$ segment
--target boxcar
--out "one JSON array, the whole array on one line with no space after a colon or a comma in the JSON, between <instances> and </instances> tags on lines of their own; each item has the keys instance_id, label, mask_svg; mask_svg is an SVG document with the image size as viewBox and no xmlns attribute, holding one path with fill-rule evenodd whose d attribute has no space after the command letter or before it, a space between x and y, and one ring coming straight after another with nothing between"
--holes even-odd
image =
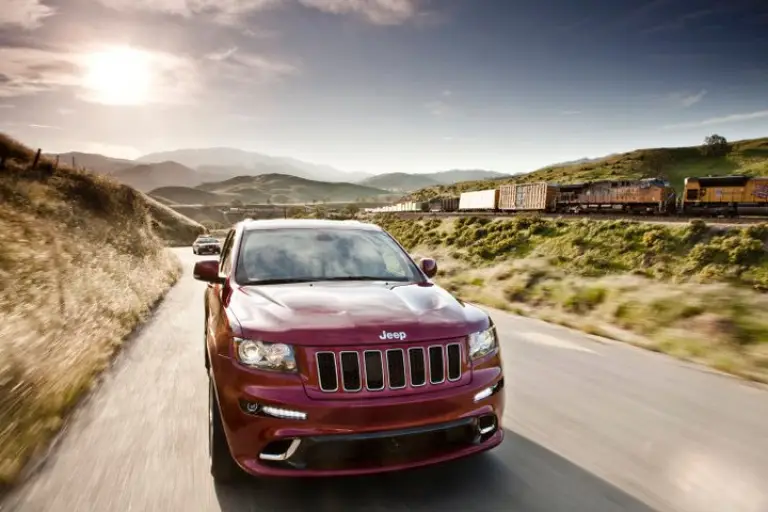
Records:
<instances>
[{"instance_id":1,"label":"boxcar","mask_svg":"<svg viewBox=\"0 0 768 512\"><path fill-rule=\"evenodd\" d=\"M557 203L557 187L550 185L545 182L538 182L534 183L526 183L502 185L499 188L498 210L524 211L554 211Z\"/></svg>"},{"instance_id":2,"label":"boxcar","mask_svg":"<svg viewBox=\"0 0 768 512\"><path fill-rule=\"evenodd\" d=\"M460 195L459 204L459 210L464 211L493 211L497 209L499 194L499 189L488 189L479 191L465 192Z\"/></svg>"},{"instance_id":3,"label":"boxcar","mask_svg":"<svg viewBox=\"0 0 768 512\"><path fill-rule=\"evenodd\" d=\"M737 176L703 177L693 177L685 178L682 202L682 209L683 213L714 215L723 215L734 216L740 214L768 214L768 177L754 177L735 175Z\"/></svg>"}]
</instances>

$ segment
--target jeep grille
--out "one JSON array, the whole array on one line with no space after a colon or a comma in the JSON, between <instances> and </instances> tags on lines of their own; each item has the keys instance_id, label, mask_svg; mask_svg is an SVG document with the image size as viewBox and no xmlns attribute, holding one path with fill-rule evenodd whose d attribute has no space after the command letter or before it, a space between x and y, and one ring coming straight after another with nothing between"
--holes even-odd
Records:
<instances>
[{"instance_id":1,"label":"jeep grille","mask_svg":"<svg viewBox=\"0 0 768 512\"><path fill-rule=\"evenodd\" d=\"M403 389L407 387L416 388L428 385L436 386L461 380L464 363L462 359L462 345L458 341L445 344L428 344L424 346L401 348L357 350L318 350L315 354L315 360L319 389L326 393L337 392L353 393L365 390L369 392Z\"/></svg>"}]
</instances>

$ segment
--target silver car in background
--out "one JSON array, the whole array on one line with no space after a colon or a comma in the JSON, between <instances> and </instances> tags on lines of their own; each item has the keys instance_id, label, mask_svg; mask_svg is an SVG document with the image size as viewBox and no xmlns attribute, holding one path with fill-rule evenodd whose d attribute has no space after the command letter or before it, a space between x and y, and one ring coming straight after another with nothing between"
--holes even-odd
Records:
<instances>
[{"instance_id":1,"label":"silver car in background","mask_svg":"<svg viewBox=\"0 0 768 512\"><path fill-rule=\"evenodd\" d=\"M193 253L197 255L202 254L220 254L221 250L221 244L218 239L209 235L200 235L193 244Z\"/></svg>"}]
</instances>

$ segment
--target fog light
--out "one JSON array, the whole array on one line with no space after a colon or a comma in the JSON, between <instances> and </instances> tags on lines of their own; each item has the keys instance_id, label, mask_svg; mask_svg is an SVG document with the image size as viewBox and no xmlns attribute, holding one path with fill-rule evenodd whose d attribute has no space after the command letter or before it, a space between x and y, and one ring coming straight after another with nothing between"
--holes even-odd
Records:
<instances>
[{"instance_id":1,"label":"fog light","mask_svg":"<svg viewBox=\"0 0 768 512\"><path fill-rule=\"evenodd\" d=\"M493 387L489 387L484 389L478 393L474 396L474 402L478 402L492 395L493 393Z\"/></svg>"},{"instance_id":2,"label":"fog light","mask_svg":"<svg viewBox=\"0 0 768 512\"><path fill-rule=\"evenodd\" d=\"M303 412L285 409L269 406L261 406L261 413L275 417L279 418L290 419L304 420L307 418L307 414Z\"/></svg>"},{"instance_id":3,"label":"fog light","mask_svg":"<svg viewBox=\"0 0 768 512\"><path fill-rule=\"evenodd\" d=\"M504 387L504 377L497 382L497 383L490 387L486 388L479 392L474 396L474 402L478 402L495 394L502 390Z\"/></svg>"}]
</instances>

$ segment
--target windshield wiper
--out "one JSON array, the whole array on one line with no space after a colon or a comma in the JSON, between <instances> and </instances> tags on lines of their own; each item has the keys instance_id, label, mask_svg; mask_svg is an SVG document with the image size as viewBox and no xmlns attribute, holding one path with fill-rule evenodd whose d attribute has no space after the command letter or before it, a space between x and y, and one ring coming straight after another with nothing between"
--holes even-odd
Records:
<instances>
[{"instance_id":1,"label":"windshield wiper","mask_svg":"<svg viewBox=\"0 0 768 512\"><path fill-rule=\"evenodd\" d=\"M320 279L318 280L327 281L392 281L408 281L408 278L404 277L399 277L367 276L340 276L338 277L331 277Z\"/></svg>"},{"instance_id":2,"label":"windshield wiper","mask_svg":"<svg viewBox=\"0 0 768 512\"><path fill-rule=\"evenodd\" d=\"M244 285L254 286L259 285L275 285L280 284L303 283L316 282L320 280L316 278L277 278L273 279L251 280L245 282Z\"/></svg>"}]
</instances>

